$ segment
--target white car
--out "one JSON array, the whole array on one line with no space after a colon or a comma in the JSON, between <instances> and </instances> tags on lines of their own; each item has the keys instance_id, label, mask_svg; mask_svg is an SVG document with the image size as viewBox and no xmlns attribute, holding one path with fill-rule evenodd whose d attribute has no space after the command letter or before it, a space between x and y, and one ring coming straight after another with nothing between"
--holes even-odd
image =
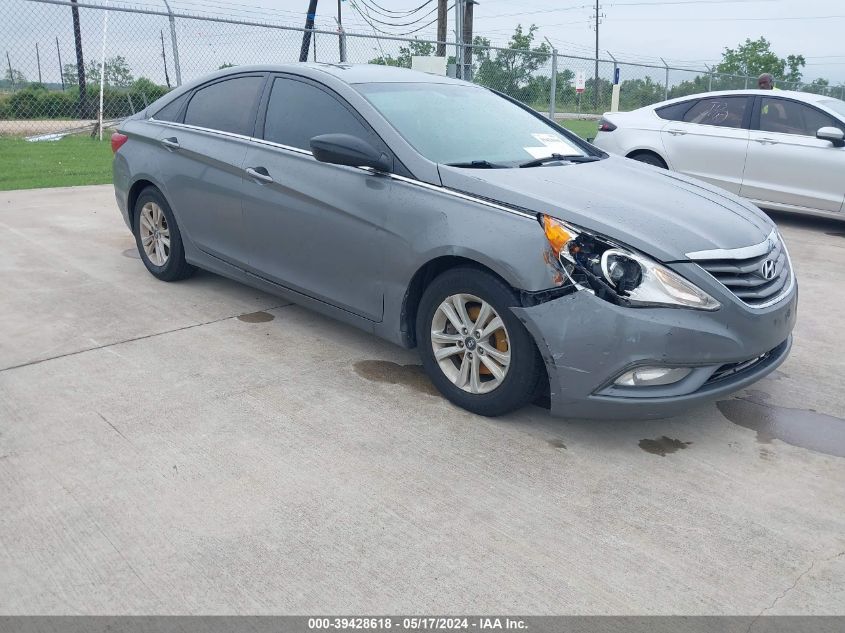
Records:
<instances>
[{"instance_id":1,"label":"white car","mask_svg":"<svg viewBox=\"0 0 845 633\"><path fill-rule=\"evenodd\" d=\"M845 101L825 96L793 91L746 90L716 92L686 96L627 112L605 113L593 144L606 151L686 174L714 184L750 200L762 208L845 218Z\"/></svg>"}]
</instances>

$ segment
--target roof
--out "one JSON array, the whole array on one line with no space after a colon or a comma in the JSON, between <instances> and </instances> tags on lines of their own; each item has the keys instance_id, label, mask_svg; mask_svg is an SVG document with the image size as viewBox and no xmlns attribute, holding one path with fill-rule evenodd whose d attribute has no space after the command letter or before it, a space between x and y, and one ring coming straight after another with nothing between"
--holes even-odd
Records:
<instances>
[{"instance_id":1,"label":"roof","mask_svg":"<svg viewBox=\"0 0 845 633\"><path fill-rule=\"evenodd\" d=\"M688 100L696 98L735 95L739 96L748 95L752 96L757 95L776 97L787 97L811 103L833 98L829 96L800 91L780 90L741 89L739 90L727 90L697 93L671 99L654 105L660 105Z\"/></svg>"},{"instance_id":2,"label":"roof","mask_svg":"<svg viewBox=\"0 0 845 633\"><path fill-rule=\"evenodd\" d=\"M347 84L372 83L443 83L467 85L467 82L442 76L421 72L399 67L371 64L351 64L311 62L302 62L277 65L267 64L231 67L209 76L219 76L241 72L293 72L316 78L323 74L328 74Z\"/></svg>"}]
</instances>

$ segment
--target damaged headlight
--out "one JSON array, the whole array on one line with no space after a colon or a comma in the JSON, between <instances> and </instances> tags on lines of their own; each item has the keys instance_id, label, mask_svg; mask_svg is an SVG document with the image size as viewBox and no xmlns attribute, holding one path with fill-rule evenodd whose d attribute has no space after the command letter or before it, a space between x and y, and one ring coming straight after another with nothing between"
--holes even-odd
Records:
<instances>
[{"instance_id":1,"label":"damaged headlight","mask_svg":"<svg viewBox=\"0 0 845 633\"><path fill-rule=\"evenodd\" d=\"M576 285L592 289L597 296L617 304L637 307L658 306L671 306L714 311L720 307L719 303L708 294L676 273L646 256L628 249L605 238L593 235L542 213L538 216L551 249L570 282Z\"/></svg>"}]
</instances>

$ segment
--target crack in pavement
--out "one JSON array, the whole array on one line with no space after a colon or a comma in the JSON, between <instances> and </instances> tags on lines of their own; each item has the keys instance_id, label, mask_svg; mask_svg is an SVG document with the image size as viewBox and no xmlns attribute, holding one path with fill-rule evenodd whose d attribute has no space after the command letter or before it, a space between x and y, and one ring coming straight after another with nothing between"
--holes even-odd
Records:
<instances>
[{"instance_id":1,"label":"crack in pavement","mask_svg":"<svg viewBox=\"0 0 845 633\"><path fill-rule=\"evenodd\" d=\"M845 555L845 550L820 561L812 560L810 566L796 577L791 586L786 589L779 595L775 597L770 605L762 609L754 618L745 633L749 633L757 620L767 612L774 608L779 601L780 601L797 586L801 579L812 571L817 562L822 563L830 562Z\"/></svg>"},{"instance_id":2,"label":"crack in pavement","mask_svg":"<svg viewBox=\"0 0 845 633\"><path fill-rule=\"evenodd\" d=\"M227 316L222 318L204 322L197 323L164 331L136 337L65 353L50 357L39 359L16 365L0 368L0 373L30 366L67 357L117 346L123 344L143 340L181 331L234 319L244 313ZM272 310L295 305L291 302L265 308L264 310Z\"/></svg>"}]
</instances>

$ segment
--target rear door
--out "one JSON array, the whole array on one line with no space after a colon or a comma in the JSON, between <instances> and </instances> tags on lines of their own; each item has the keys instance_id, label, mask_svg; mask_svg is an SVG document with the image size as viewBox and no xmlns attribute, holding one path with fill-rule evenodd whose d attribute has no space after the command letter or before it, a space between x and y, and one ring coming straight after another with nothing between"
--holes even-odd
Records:
<instances>
[{"instance_id":1,"label":"rear door","mask_svg":"<svg viewBox=\"0 0 845 633\"><path fill-rule=\"evenodd\" d=\"M680 120L669 121L661 130L661 138L670 168L685 174L699 178L735 193L740 193L749 137L748 126L750 119L750 98L745 96L720 96L700 99L679 115Z\"/></svg>"},{"instance_id":2,"label":"rear door","mask_svg":"<svg viewBox=\"0 0 845 633\"><path fill-rule=\"evenodd\" d=\"M253 133L258 101L266 76L260 72L220 79L200 87L187 96L186 103L171 122L162 122L163 130L158 141L167 153L163 158L161 172L168 197L184 234L199 248L219 258L239 266L245 266L247 257L241 198L243 183L243 164L249 140Z\"/></svg>"},{"instance_id":3,"label":"rear door","mask_svg":"<svg viewBox=\"0 0 845 633\"><path fill-rule=\"evenodd\" d=\"M802 102L782 97L757 97L755 103L747 162L741 195L761 202L827 211L840 211L845 197L845 148L837 148L829 141L817 139L816 134L819 128L828 126L845 128L844 124L827 113Z\"/></svg>"},{"instance_id":4,"label":"rear door","mask_svg":"<svg viewBox=\"0 0 845 633\"><path fill-rule=\"evenodd\" d=\"M272 77L259 116L262 140L253 142L248 150L244 166L252 175L246 175L243 199L245 224L250 250L249 267L257 274L274 282L374 321L380 321L383 313L383 228L386 215L392 208L393 180L363 169L317 162L310 152L310 138L321 134L344 133L359 137L392 156L389 149L349 104L321 84L296 76L278 75Z\"/></svg>"}]
</instances>

